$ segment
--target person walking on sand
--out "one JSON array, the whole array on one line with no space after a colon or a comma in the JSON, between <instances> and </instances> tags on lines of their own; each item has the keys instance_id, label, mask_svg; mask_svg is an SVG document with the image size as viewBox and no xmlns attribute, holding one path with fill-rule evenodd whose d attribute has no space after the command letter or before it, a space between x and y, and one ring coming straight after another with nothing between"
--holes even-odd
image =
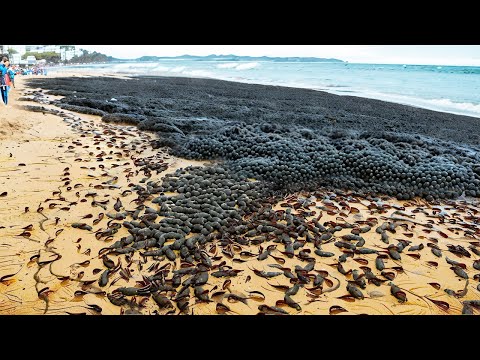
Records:
<instances>
[{"instance_id":1,"label":"person walking on sand","mask_svg":"<svg viewBox=\"0 0 480 360\"><path fill-rule=\"evenodd\" d=\"M5 63L5 66L7 70L5 77L5 82L7 86L4 101L7 106L8 100L8 96L12 86L15 87L14 78L15 74L13 69L12 68L10 63L8 59Z\"/></svg>"},{"instance_id":2,"label":"person walking on sand","mask_svg":"<svg viewBox=\"0 0 480 360\"><path fill-rule=\"evenodd\" d=\"M8 98L6 81L5 79L7 71L6 63L8 62L9 64L9 60L7 57L3 57L1 62L0 63L0 90L2 99L5 105L7 104Z\"/></svg>"}]
</instances>

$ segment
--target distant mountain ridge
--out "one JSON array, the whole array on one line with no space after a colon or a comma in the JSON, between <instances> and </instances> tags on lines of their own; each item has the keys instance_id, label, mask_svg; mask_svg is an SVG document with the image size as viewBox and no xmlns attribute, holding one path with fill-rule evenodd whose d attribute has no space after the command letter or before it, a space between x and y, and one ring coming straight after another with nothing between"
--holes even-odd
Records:
<instances>
[{"instance_id":1,"label":"distant mountain ridge","mask_svg":"<svg viewBox=\"0 0 480 360\"><path fill-rule=\"evenodd\" d=\"M143 56L136 59L116 59L113 61L134 61L147 62L165 60L171 60L175 59L179 60L210 61L262 61L285 62L339 62L343 63L344 61L339 59L333 58L302 57L276 57L262 56L258 57L252 56L239 56L231 54L229 55L218 55L212 54L206 56L184 55L171 57L161 56Z\"/></svg>"}]
</instances>

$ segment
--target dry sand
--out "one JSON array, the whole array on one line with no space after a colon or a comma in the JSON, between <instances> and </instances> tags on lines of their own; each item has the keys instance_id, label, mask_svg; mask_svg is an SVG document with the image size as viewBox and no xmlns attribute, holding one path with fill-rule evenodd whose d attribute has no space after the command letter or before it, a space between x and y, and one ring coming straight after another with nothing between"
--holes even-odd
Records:
<instances>
[{"instance_id":1,"label":"dry sand","mask_svg":"<svg viewBox=\"0 0 480 360\"><path fill-rule=\"evenodd\" d=\"M115 200L120 198L125 208L134 210L136 194L124 194L131 184L138 184L144 175L133 160L149 157L149 161L162 162L168 165L168 170L154 175L150 180L160 180L163 175L190 164L199 165L203 163L182 160L150 147L148 142L154 135L138 131L135 127L105 124L96 116L65 112L64 118L47 113L23 110L24 105L38 106L38 103L17 100L28 90L23 87L24 77L18 76L8 107L0 106L0 194L7 192L0 200L0 314L116 314L134 312L147 314L168 312L158 308L151 298L136 296L132 304L121 307L113 305L106 296L118 287L139 285L152 267L171 266L151 259L146 261L137 253L129 260L123 255L109 257L121 265L104 288L97 282L105 267L98 255L100 250L129 233L123 227L111 236L96 238L95 232L106 230ZM268 264L278 264L293 271L295 265L305 266L306 262L296 258L285 258L279 245L265 261L239 254L243 250L258 255L260 248L256 246L229 249L235 254L233 259L224 255L218 246L207 246L207 252L223 257L214 264L223 262L243 272L230 279L210 277L207 286L212 303L197 303L192 295L188 313L201 314L257 314L259 305L278 306L292 314L461 314L463 300L480 300L477 272L471 265L479 256L461 257L447 251L447 244L467 246L478 239L474 224L469 237L463 222L474 223L478 204L472 201L439 207L420 200L407 202L387 200L382 211L375 209L370 201L359 198L347 204L338 198L329 205L322 201L319 192L316 202L309 208L321 222L360 222L375 218L379 225L393 215L406 220L399 221L395 233L389 233L390 242L395 244L401 239L411 241L413 245L424 244L425 248L419 252L403 251L401 261L385 258L386 270L407 296L407 302L401 303L391 295L387 280L378 287L370 283L363 292L365 300L353 300L347 296L345 276L338 272L337 261L341 251L331 242L323 246L323 250L334 252L336 256L329 258L316 257L315 271L327 277L322 290L309 284L292 297L302 308L298 311L281 303L285 289L292 286L286 277L280 276L267 280L256 275L252 270L279 271ZM455 275L444 259L448 257L466 265L469 281L466 294L460 297L449 295L443 290L447 288L457 291L465 289L466 281ZM381 279L386 280L375 267L376 255L357 255L343 263L345 271L367 266ZM380 241L380 235L372 231L364 236L369 247L384 252L387 245ZM436 243L444 252L440 259L431 253L428 243ZM76 221L93 226L93 231L81 230L71 227ZM294 194L289 201L292 206L299 197L307 197L311 194ZM403 214L392 215L396 210L393 206L404 206ZM442 309L434 301L446 302L449 309ZM245 302L236 300L230 293L247 298ZM349 233L349 228L335 234L337 238ZM313 246L306 244L304 249L314 250ZM178 258L174 267L179 268L181 264ZM406 253L421 255L418 259ZM314 206L330 206L322 210ZM54 108L46 103L45 108Z\"/></svg>"}]
</instances>

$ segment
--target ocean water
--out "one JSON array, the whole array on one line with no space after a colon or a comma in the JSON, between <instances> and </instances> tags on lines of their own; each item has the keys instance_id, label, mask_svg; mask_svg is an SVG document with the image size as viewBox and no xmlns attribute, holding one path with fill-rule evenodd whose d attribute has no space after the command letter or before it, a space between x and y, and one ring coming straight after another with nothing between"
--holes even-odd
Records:
<instances>
[{"instance_id":1,"label":"ocean water","mask_svg":"<svg viewBox=\"0 0 480 360\"><path fill-rule=\"evenodd\" d=\"M52 68L49 72L59 72L80 69L95 72L110 72L139 75L156 75L202 77L242 82L315 89L337 94L372 98L446 112L477 117L480 117L480 67L460 66L358 64L352 63L288 62L266 61L251 62L243 61L224 61L168 59L154 62L133 62L68 66Z\"/></svg>"}]
</instances>

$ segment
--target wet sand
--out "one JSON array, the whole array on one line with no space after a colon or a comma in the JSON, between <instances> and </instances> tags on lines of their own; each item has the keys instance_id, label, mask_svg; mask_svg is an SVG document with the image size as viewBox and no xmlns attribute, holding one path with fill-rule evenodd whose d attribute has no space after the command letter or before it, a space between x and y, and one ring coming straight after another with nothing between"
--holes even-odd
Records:
<instances>
[{"instance_id":1,"label":"wet sand","mask_svg":"<svg viewBox=\"0 0 480 360\"><path fill-rule=\"evenodd\" d=\"M151 156L169 164L169 172L182 165L182 160L172 159L166 154L146 150L145 144L152 136L148 134L140 134L136 128L116 126L115 130L121 138L113 156L108 156L101 162L96 155L104 153L108 154L116 148L109 140L113 133L107 133L111 127L101 123L97 117L82 116L81 130L59 117L48 113L32 112L22 109L24 105L39 106L33 102L17 101L23 90L21 77L13 94L10 107L3 108L0 120L3 131L0 141L2 145L0 181L0 193L8 192L0 200L0 235L1 239L0 290L1 295L0 314L23 314L90 313L85 305L100 303L104 314L115 314L120 310L108 302L101 301L103 295L87 295L75 296L75 291L90 290L91 286L84 284L99 277L91 272L102 265L98 257L98 250L108 245L95 239L94 233L71 228L71 224L80 221L92 223L102 213L108 213L100 207L91 207L92 199L110 202L128 187L129 182L139 182L142 174L135 175L135 168L130 157L140 157L133 148L141 149L141 156ZM106 215L95 230L105 227L109 219ZM96 198L84 196L90 192L97 192ZM92 214L90 219L81 220L82 216ZM121 199L127 202L133 198L127 196ZM71 123L80 118L71 116ZM126 148L118 148L126 142ZM86 266L85 261L89 261L90 265ZM117 176L119 181L112 181ZM111 181L111 185L105 183Z\"/></svg>"},{"instance_id":2,"label":"wet sand","mask_svg":"<svg viewBox=\"0 0 480 360\"><path fill-rule=\"evenodd\" d=\"M23 78L19 77L17 88L11 95L11 105L0 112L0 163L0 196L0 202L0 314L62 314L179 313L177 308L160 309L150 296L128 296L128 302L120 306L113 305L106 295L121 287L145 287L143 275L148 276L163 268L169 273L184 266L178 257L175 262L143 257L137 252L133 255L108 255L116 267L109 274L108 285L101 287L97 281L107 268L98 253L129 233L121 226L116 233L112 229L123 220L112 220L107 215L116 213L113 206L119 198L124 209L135 210L137 194L127 191L147 177L138 160L147 159L150 163L165 164L164 171L152 172L148 181L160 181L165 174L190 165L202 166L205 162L184 161L171 155L164 149L153 149L149 144L156 136L131 126L101 123L99 116L74 113L56 108L64 113L57 116L49 112L53 105L18 100L24 90L27 98L35 89L23 89ZM461 314L464 300L480 300L478 270L473 269L473 262L480 257L472 253L467 257L449 252L447 245L462 245L465 249L472 243L477 243L477 204L476 200L430 203L423 200L402 201L386 198L381 203L351 194L323 199L328 192L320 190L313 194L300 193L292 194L274 208L280 212L288 208L310 221L314 218L321 222L350 223L363 228L368 220L374 227L362 235L368 246L386 257L384 276L375 266L376 254L353 254L338 269L338 256L344 252L333 243L351 232L349 228L342 229L322 245L322 250L336 255L328 258L313 255L315 247L307 242L302 249L316 260L311 274L320 274L325 279L322 286L304 285L291 297L301 308L295 309L282 303L286 289L294 286L287 277L281 275L266 279L257 275L254 270L279 272L278 265L293 272L296 266L306 266L308 262L297 256L290 258L283 253L283 245L271 242L260 245L233 245L227 248L208 243L205 250L214 260L214 267L222 263L240 271L236 277L218 278L211 276L203 288L208 291L210 302L200 302L191 294L188 314L258 314L261 306L277 307L290 314ZM362 291L365 299L348 298L347 282L353 280L352 269L364 273L367 266L381 281L379 286L369 282ZM384 222L396 223L396 227L388 235L390 244L397 244L401 240L412 241L401 253L401 260L391 259L375 228ZM464 264L469 278L466 294L461 294L467 282L451 270L445 257ZM401 302L390 293L389 278L406 294L407 302ZM23 105L44 106L46 110L33 112L24 110ZM264 261L256 258L268 246L272 246L270 255ZM431 251L432 243L442 250L442 257L437 257ZM93 230L82 230L71 226L76 223L85 223ZM425 246L422 251L408 251L409 246L421 244ZM458 291L457 296L447 294L444 289ZM165 293L169 299L174 299L176 291ZM158 208L149 198L144 205ZM312 201L306 205L302 200L311 196ZM304 214L308 211L315 211L310 217ZM263 307L263 312L276 312Z\"/></svg>"}]
</instances>

